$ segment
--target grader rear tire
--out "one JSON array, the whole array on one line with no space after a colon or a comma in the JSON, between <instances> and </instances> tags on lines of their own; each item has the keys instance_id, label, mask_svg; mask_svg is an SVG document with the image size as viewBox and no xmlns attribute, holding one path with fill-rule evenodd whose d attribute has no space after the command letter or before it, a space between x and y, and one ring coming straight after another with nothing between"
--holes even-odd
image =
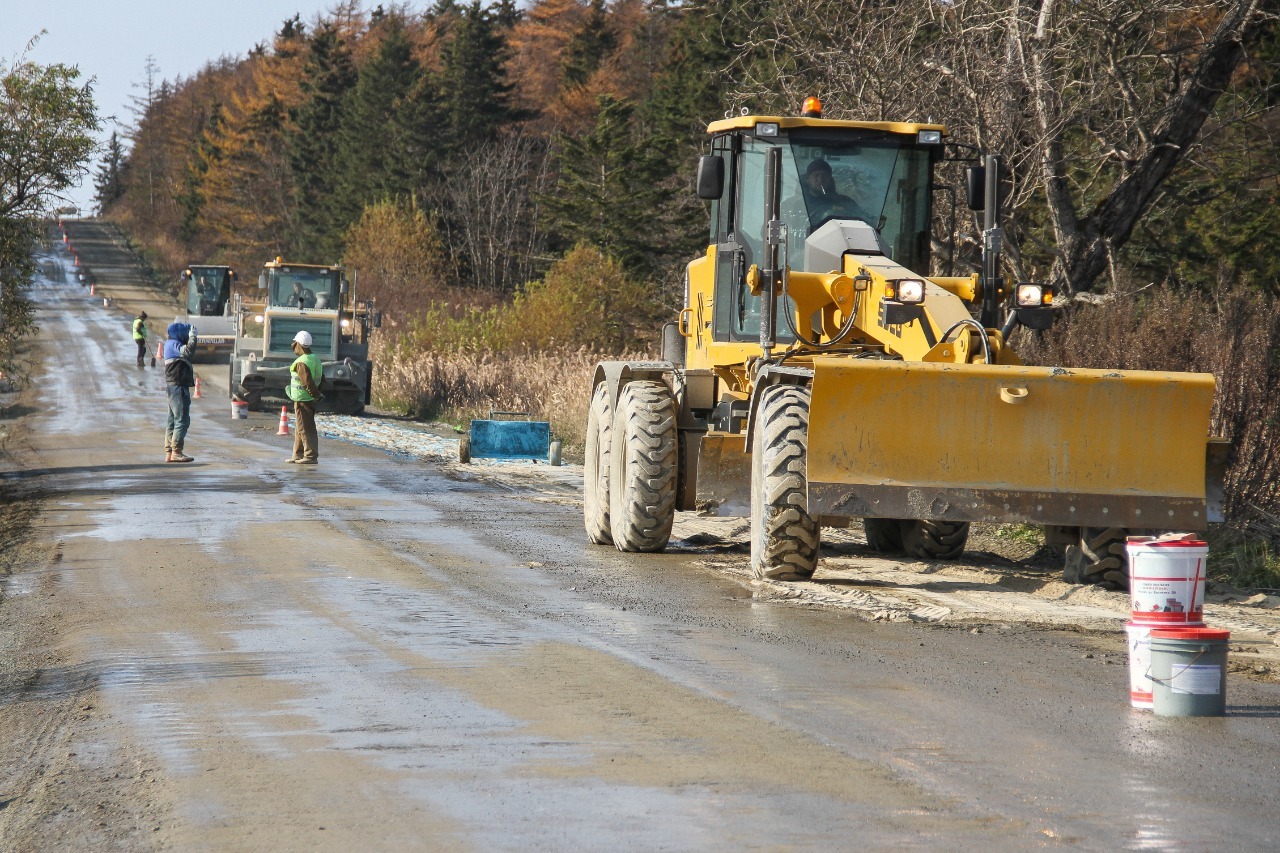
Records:
<instances>
[{"instance_id":1,"label":"grader rear tire","mask_svg":"<svg viewBox=\"0 0 1280 853\"><path fill-rule=\"evenodd\" d=\"M1097 584L1105 587L1124 590L1128 588L1128 575L1125 549L1126 529L1120 528L1083 527L1078 542L1067 547L1065 555L1063 577L1068 584Z\"/></svg>"},{"instance_id":2,"label":"grader rear tire","mask_svg":"<svg viewBox=\"0 0 1280 853\"><path fill-rule=\"evenodd\" d=\"M663 381L639 380L627 383L620 394L613 420L610 445L609 514L610 529L614 545L622 552L655 552L664 549L670 538L675 510L678 447L675 400Z\"/></svg>"},{"instance_id":3,"label":"grader rear tire","mask_svg":"<svg viewBox=\"0 0 1280 853\"><path fill-rule=\"evenodd\" d=\"M586 432L586 441L584 465L584 524L590 542L600 545L613 545L609 511L610 450L612 427L612 412L607 383L600 383L595 389L590 404Z\"/></svg>"},{"instance_id":4,"label":"grader rear tire","mask_svg":"<svg viewBox=\"0 0 1280 853\"><path fill-rule=\"evenodd\" d=\"M885 553L903 553L902 525L905 523L898 519L870 518L863 518L864 531L868 546L873 550Z\"/></svg>"},{"instance_id":5,"label":"grader rear tire","mask_svg":"<svg viewBox=\"0 0 1280 853\"><path fill-rule=\"evenodd\" d=\"M912 520L904 523L902 527L903 548L908 555L922 560L949 560L959 558L964 552L970 525L966 522L957 522L926 520Z\"/></svg>"},{"instance_id":6,"label":"grader rear tire","mask_svg":"<svg viewBox=\"0 0 1280 853\"><path fill-rule=\"evenodd\" d=\"M756 579L792 581L809 579L816 569L820 547L820 527L807 511L807 433L811 390L800 386L780 385L765 389L762 393L753 437L752 470L751 565Z\"/></svg>"}]
</instances>

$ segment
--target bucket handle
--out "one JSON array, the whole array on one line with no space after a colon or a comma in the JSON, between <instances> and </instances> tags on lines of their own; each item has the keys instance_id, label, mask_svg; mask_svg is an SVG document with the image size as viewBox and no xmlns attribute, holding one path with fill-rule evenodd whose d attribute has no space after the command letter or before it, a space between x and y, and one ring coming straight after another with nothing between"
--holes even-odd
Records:
<instances>
[{"instance_id":1,"label":"bucket handle","mask_svg":"<svg viewBox=\"0 0 1280 853\"><path fill-rule=\"evenodd\" d=\"M1168 682L1157 678L1152 673L1151 665L1149 663L1145 677L1154 683L1164 684L1171 687L1173 681L1177 674L1180 674L1190 668L1205 654L1209 652L1208 646L1201 646L1197 655L1189 662L1182 667L1182 669L1175 673L1172 666Z\"/></svg>"}]
</instances>

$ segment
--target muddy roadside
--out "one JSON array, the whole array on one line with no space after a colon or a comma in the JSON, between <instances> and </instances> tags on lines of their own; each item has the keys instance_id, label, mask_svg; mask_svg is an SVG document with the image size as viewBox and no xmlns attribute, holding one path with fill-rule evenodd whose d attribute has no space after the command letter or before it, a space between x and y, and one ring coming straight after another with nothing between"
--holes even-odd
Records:
<instances>
[{"instance_id":1,"label":"muddy roadside","mask_svg":"<svg viewBox=\"0 0 1280 853\"><path fill-rule=\"evenodd\" d=\"M75 629L74 616L61 605L55 569L61 559L60 543L44 534L40 521L46 497L26 484L24 474L44 466L31 445L27 422L38 401L30 383L0 387L0 729L5 732L0 760L0 838L30 842L28 849L153 849L164 845L157 834L163 797L155 784L155 770L140 758L120 759L120 755L145 756L141 749L107 750L102 745L122 735L103 710L95 678L89 671L70 665L62 643Z\"/></svg>"}]
</instances>

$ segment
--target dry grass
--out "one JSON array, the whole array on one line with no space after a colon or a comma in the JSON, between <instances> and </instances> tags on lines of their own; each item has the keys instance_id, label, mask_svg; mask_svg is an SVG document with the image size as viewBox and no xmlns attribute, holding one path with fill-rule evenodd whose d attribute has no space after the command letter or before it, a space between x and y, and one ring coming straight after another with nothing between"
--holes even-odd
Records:
<instances>
[{"instance_id":1,"label":"dry grass","mask_svg":"<svg viewBox=\"0 0 1280 853\"><path fill-rule=\"evenodd\" d=\"M491 410L525 412L536 420L550 421L553 436L563 441L568 458L581 458L591 381L597 362L616 357L584 351L539 351L498 353L472 350L446 353L433 351L405 352L392 342L375 338L373 357L378 365L375 404L418 417L464 426L471 418L487 418Z\"/></svg>"}]
</instances>

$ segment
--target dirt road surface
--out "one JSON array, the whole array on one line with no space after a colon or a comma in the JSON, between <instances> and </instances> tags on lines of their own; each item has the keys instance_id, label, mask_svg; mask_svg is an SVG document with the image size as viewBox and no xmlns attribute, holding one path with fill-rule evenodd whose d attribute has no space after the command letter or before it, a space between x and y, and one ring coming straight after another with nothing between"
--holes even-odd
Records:
<instances>
[{"instance_id":1,"label":"dirt road surface","mask_svg":"<svg viewBox=\"0 0 1280 853\"><path fill-rule=\"evenodd\" d=\"M369 418L323 418L320 466L284 465L291 439L277 435L278 412L232 421L221 371L209 370L187 444L193 465L163 464L163 373L134 366L125 284L110 309L74 280L65 250L50 253L35 289L41 333L32 390L7 408L12 425L0 483L6 495L40 497L28 536L5 547L0 635L0 850L223 850L900 849L1272 850L1280 846L1280 686L1272 678L1277 620L1267 597L1218 592L1207 616L1234 626L1226 718L1164 718L1128 706L1123 594L1067 587L1020 562L982 553L954 566L876 559L850 534L836 538L812 584L754 584L748 576L741 523L682 515L669 553L631 556L588 545L581 528L579 468L452 464L448 436Z\"/></svg>"}]
</instances>

